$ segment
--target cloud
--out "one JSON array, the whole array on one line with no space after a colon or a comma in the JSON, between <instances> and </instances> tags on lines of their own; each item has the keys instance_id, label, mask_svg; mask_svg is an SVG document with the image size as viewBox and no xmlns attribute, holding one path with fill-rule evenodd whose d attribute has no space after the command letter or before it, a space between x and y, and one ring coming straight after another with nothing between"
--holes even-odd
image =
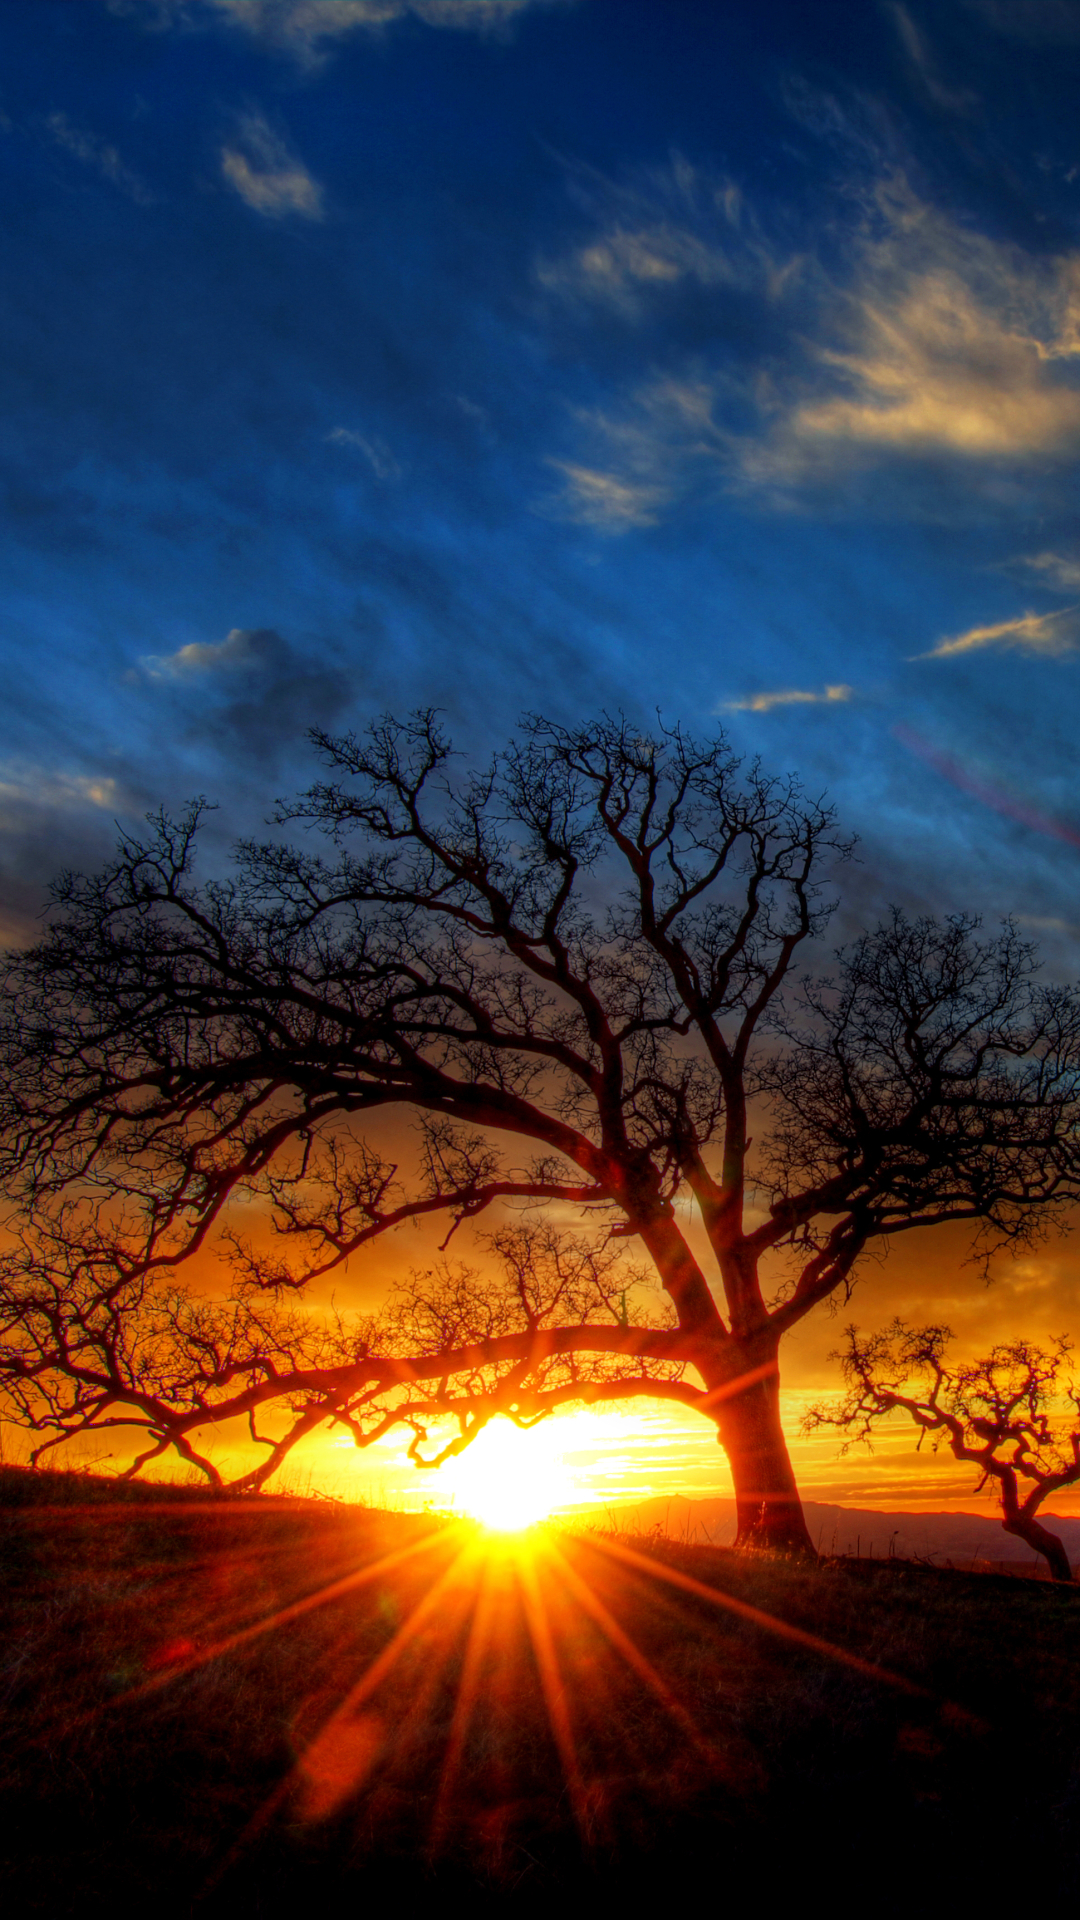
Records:
<instances>
[{"instance_id":1,"label":"cloud","mask_svg":"<svg viewBox=\"0 0 1080 1920\"><path fill-rule=\"evenodd\" d=\"M691 284L703 288L756 289L775 300L798 275L802 255L770 247L734 181L712 175L676 154L667 167L649 169L620 184L587 167L568 170L570 191L595 227L591 239L557 256L540 258L535 269L538 285L564 301L613 306L633 318L658 300Z\"/></svg>"},{"instance_id":2,"label":"cloud","mask_svg":"<svg viewBox=\"0 0 1080 1920\"><path fill-rule=\"evenodd\" d=\"M402 468L383 441L377 438L367 436L355 430L339 426L331 430L325 437L328 443L351 448L362 454L379 480L395 480L401 477Z\"/></svg>"},{"instance_id":3,"label":"cloud","mask_svg":"<svg viewBox=\"0 0 1080 1920\"><path fill-rule=\"evenodd\" d=\"M285 643L273 629L237 629L231 629L223 641L215 643L190 642L170 656L144 656L139 664L150 679L185 679L204 674L264 671L280 662Z\"/></svg>"},{"instance_id":4,"label":"cloud","mask_svg":"<svg viewBox=\"0 0 1080 1920\"><path fill-rule=\"evenodd\" d=\"M531 6L572 5L575 0L108 0L111 11L142 18L148 25L196 27L217 24L239 29L265 44L289 53L308 64L323 56L327 45L357 32L375 32L409 16L433 27L479 32L504 30Z\"/></svg>"},{"instance_id":5,"label":"cloud","mask_svg":"<svg viewBox=\"0 0 1080 1920\"><path fill-rule=\"evenodd\" d=\"M272 761L280 748L296 744L311 725L339 725L353 694L347 676L325 662L325 650L311 651L293 646L274 629L235 629L220 643L190 642L169 656L145 655L139 664L145 681L166 688L189 717L189 737L202 743L215 742L235 758L237 753L253 761Z\"/></svg>"},{"instance_id":6,"label":"cloud","mask_svg":"<svg viewBox=\"0 0 1080 1920\"><path fill-rule=\"evenodd\" d=\"M853 688L845 683L825 686L821 691L799 690L792 689L754 694L738 700L723 702L717 711L766 713L777 707L794 705L847 703L853 696Z\"/></svg>"},{"instance_id":7,"label":"cloud","mask_svg":"<svg viewBox=\"0 0 1080 1920\"><path fill-rule=\"evenodd\" d=\"M614 304L629 311L638 312L649 296L690 278L703 286L739 284L745 274L745 264L736 248L728 249L681 227L671 220L660 219L635 225L617 225L587 244L558 259L541 261L535 269L540 285L561 295Z\"/></svg>"},{"instance_id":8,"label":"cloud","mask_svg":"<svg viewBox=\"0 0 1080 1920\"><path fill-rule=\"evenodd\" d=\"M1064 629L1060 624L1079 610L1075 606L1040 615L1028 613L1011 620L971 628L958 636L943 638L933 649L911 657L918 660L948 657L993 647L1056 657L1073 650L1075 645L1075 633Z\"/></svg>"},{"instance_id":9,"label":"cloud","mask_svg":"<svg viewBox=\"0 0 1080 1920\"><path fill-rule=\"evenodd\" d=\"M845 244L825 229L799 253L768 243L742 200L723 211L721 185L678 163L667 177L653 176L654 219L648 223L642 183L600 205L595 235L557 265L539 264L542 284L579 308L605 301L629 320L656 320L660 304L694 281L697 302L683 322L676 307L658 352L668 364L577 419L579 432L565 462L636 487L653 488L653 510L702 484L785 497L830 486L871 467L895 471L931 461L989 473L1003 463L1045 466L1080 449L1080 249L1044 257L979 233L921 199L898 170L847 181L846 203L853 211Z\"/></svg>"},{"instance_id":10,"label":"cloud","mask_svg":"<svg viewBox=\"0 0 1080 1920\"><path fill-rule=\"evenodd\" d=\"M99 772L84 774L33 764L9 762L0 766L0 947L23 948L39 938L48 880L65 871L94 872L108 855L117 817L136 816L144 810L118 778Z\"/></svg>"},{"instance_id":11,"label":"cloud","mask_svg":"<svg viewBox=\"0 0 1080 1920\"><path fill-rule=\"evenodd\" d=\"M323 218L322 189L299 160L259 113L248 113L242 117L237 130L236 145L222 147L221 162L223 175L248 206L269 218L280 218L292 214L316 222Z\"/></svg>"},{"instance_id":12,"label":"cloud","mask_svg":"<svg viewBox=\"0 0 1080 1920\"><path fill-rule=\"evenodd\" d=\"M796 467L814 454L837 461L876 453L945 454L969 460L1032 460L1068 452L1080 442L1080 395L1071 363L1080 352L1080 251L1040 258L962 226L917 197L901 175L877 181L868 204L868 224L856 246L850 285L827 304L815 353L821 383L841 390L792 405L773 430L774 451Z\"/></svg>"},{"instance_id":13,"label":"cloud","mask_svg":"<svg viewBox=\"0 0 1080 1920\"><path fill-rule=\"evenodd\" d=\"M0 832L10 832L16 822L20 828L28 811L38 812L87 808L117 810L123 803L119 783L112 776L66 774L39 768L9 768L0 768Z\"/></svg>"},{"instance_id":14,"label":"cloud","mask_svg":"<svg viewBox=\"0 0 1080 1920\"><path fill-rule=\"evenodd\" d=\"M44 125L54 143L82 164L89 167L140 205L149 205L153 199L151 192L139 178L122 160L116 148L89 131L74 124L65 113L58 111L48 116Z\"/></svg>"},{"instance_id":15,"label":"cloud","mask_svg":"<svg viewBox=\"0 0 1080 1920\"><path fill-rule=\"evenodd\" d=\"M952 90L941 81L926 35L905 6L894 0L888 10L892 14L901 43L927 95L936 105L949 112L967 112L974 103L975 96L967 90Z\"/></svg>"},{"instance_id":16,"label":"cloud","mask_svg":"<svg viewBox=\"0 0 1080 1920\"><path fill-rule=\"evenodd\" d=\"M1017 913L1012 916L1019 925L1028 927L1038 932L1061 933L1073 938L1080 936L1080 923L1069 922L1060 916L1037 915Z\"/></svg>"},{"instance_id":17,"label":"cloud","mask_svg":"<svg viewBox=\"0 0 1080 1920\"><path fill-rule=\"evenodd\" d=\"M849 352L822 347L822 362L834 368L851 393L794 407L782 432L790 449L827 443L880 452L946 452L968 458L1028 458L1065 451L1080 438L1080 392L1048 374L1047 361L1077 351L1072 338L1066 348L1059 336L1047 346L1015 323L1005 309L1009 303L1024 304L1029 290L1016 278L1001 284L999 301L981 301L960 274L943 266L901 280L895 301L886 301L873 288L852 303L860 344ZM1069 312L1070 334L1075 333L1075 313Z\"/></svg>"},{"instance_id":18,"label":"cloud","mask_svg":"<svg viewBox=\"0 0 1080 1920\"><path fill-rule=\"evenodd\" d=\"M548 462L565 476L565 489L554 504L557 512L580 523L616 533L655 524L658 518L658 509L666 500L666 490L662 487L590 468L570 462L553 459Z\"/></svg>"},{"instance_id":19,"label":"cloud","mask_svg":"<svg viewBox=\"0 0 1080 1920\"><path fill-rule=\"evenodd\" d=\"M617 415L600 409L578 409L573 416L590 444L590 460L548 458L548 464L564 475L565 486L555 510L565 517L620 533L634 526L652 525L684 493L695 468L703 464L712 469L729 461L732 436L713 416L724 384L692 369L684 378L659 376L636 392L633 407Z\"/></svg>"},{"instance_id":20,"label":"cloud","mask_svg":"<svg viewBox=\"0 0 1080 1920\"><path fill-rule=\"evenodd\" d=\"M1047 551L1037 555L1021 557L1017 563L1030 568L1048 577L1052 583L1067 591L1080 590L1080 558Z\"/></svg>"},{"instance_id":21,"label":"cloud","mask_svg":"<svg viewBox=\"0 0 1080 1920\"><path fill-rule=\"evenodd\" d=\"M854 242L851 280L822 302L818 333L804 377L820 388L813 398L779 395L773 422L759 439L744 446L744 471L750 479L810 480L832 469L898 456L955 458L964 462L1033 461L1068 454L1080 443L1080 396L1073 364L1080 350L1080 251L1040 258L966 228L918 198L902 175L877 180L868 199L864 229Z\"/></svg>"}]
</instances>

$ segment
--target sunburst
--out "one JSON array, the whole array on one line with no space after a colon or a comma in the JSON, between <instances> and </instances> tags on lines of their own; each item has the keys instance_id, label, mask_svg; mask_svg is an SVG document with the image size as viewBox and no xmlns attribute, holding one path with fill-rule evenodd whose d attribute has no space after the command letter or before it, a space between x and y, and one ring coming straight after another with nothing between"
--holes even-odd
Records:
<instances>
[{"instance_id":1,"label":"sunburst","mask_svg":"<svg viewBox=\"0 0 1080 1920\"><path fill-rule=\"evenodd\" d=\"M111 1703L114 1707L169 1686L177 1677L238 1652L262 1636L284 1634L318 1608L335 1608L332 1657L310 1678L311 1702L294 1724L294 1761L249 1820L213 1876L218 1882L278 1820L316 1830L329 1819L347 1819L398 1773L411 1772L417 1747L429 1788L423 1842L433 1859L450 1847L475 1844L485 1822L528 1801L516 1771L534 1765L536 1733L545 1722L565 1801L586 1845L610 1839L609 1780L654 1773L662 1749L739 1791L739 1764L711 1714L649 1641L663 1596L677 1646L681 1630L671 1609L701 1618L702 1605L813 1655L854 1669L871 1681L928 1699L925 1688L613 1537L458 1523L442 1524L230 1633L211 1632Z\"/></svg>"}]
</instances>

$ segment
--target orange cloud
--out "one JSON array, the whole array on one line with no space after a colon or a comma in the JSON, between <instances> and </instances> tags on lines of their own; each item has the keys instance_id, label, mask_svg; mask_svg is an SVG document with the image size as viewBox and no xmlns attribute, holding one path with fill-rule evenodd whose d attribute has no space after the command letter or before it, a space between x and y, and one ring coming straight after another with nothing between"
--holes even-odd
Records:
<instances>
[{"instance_id":1,"label":"orange cloud","mask_svg":"<svg viewBox=\"0 0 1080 1920\"><path fill-rule=\"evenodd\" d=\"M791 689L757 693L742 699L724 702L721 710L765 713L779 706L813 704L830 704L845 703L851 700L853 693L852 686L845 684L832 684L819 691Z\"/></svg>"}]
</instances>

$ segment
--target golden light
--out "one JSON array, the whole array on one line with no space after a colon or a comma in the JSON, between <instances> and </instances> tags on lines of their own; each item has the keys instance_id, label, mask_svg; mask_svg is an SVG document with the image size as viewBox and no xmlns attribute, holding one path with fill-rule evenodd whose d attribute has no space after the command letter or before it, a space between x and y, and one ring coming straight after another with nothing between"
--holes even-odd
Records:
<instances>
[{"instance_id":1,"label":"golden light","mask_svg":"<svg viewBox=\"0 0 1080 1920\"><path fill-rule=\"evenodd\" d=\"M440 1478L456 1510L481 1521L490 1530L517 1532L547 1517L553 1511L572 1502L577 1485L563 1458L567 1437L560 1429L562 1423L545 1422L525 1431L504 1418L496 1418L484 1430L468 1449L441 1470Z\"/></svg>"}]
</instances>

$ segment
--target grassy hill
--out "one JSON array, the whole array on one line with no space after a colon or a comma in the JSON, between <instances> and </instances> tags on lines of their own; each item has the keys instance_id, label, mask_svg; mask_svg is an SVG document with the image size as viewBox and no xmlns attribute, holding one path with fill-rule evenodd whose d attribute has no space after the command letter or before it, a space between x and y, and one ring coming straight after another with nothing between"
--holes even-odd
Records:
<instances>
[{"instance_id":1,"label":"grassy hill","mask_svg":"<svg viewBox=\"0 0 1080 1920\"><path fill-rule=\"evenodd\" d=\"M550 1897L671 1899L702 1874L718 1899L749 1874L772 1902L820 1889L897 1913L917 1898L1076 1900L1080 1872L1080 1589L887 1561L745 1562L723 1548L545 1530L534 1553L500 1545L461 1525L300 1500L216 1500L179 1488L124 1488L75 1475L12 1476L0 1474L4 1719L0 1742L0 1861L13 1910L62 1916L94 1904L179 1913L275 1914L326 1903L466 1896L474 1905Z\"/></svg>"}]
</instances>

